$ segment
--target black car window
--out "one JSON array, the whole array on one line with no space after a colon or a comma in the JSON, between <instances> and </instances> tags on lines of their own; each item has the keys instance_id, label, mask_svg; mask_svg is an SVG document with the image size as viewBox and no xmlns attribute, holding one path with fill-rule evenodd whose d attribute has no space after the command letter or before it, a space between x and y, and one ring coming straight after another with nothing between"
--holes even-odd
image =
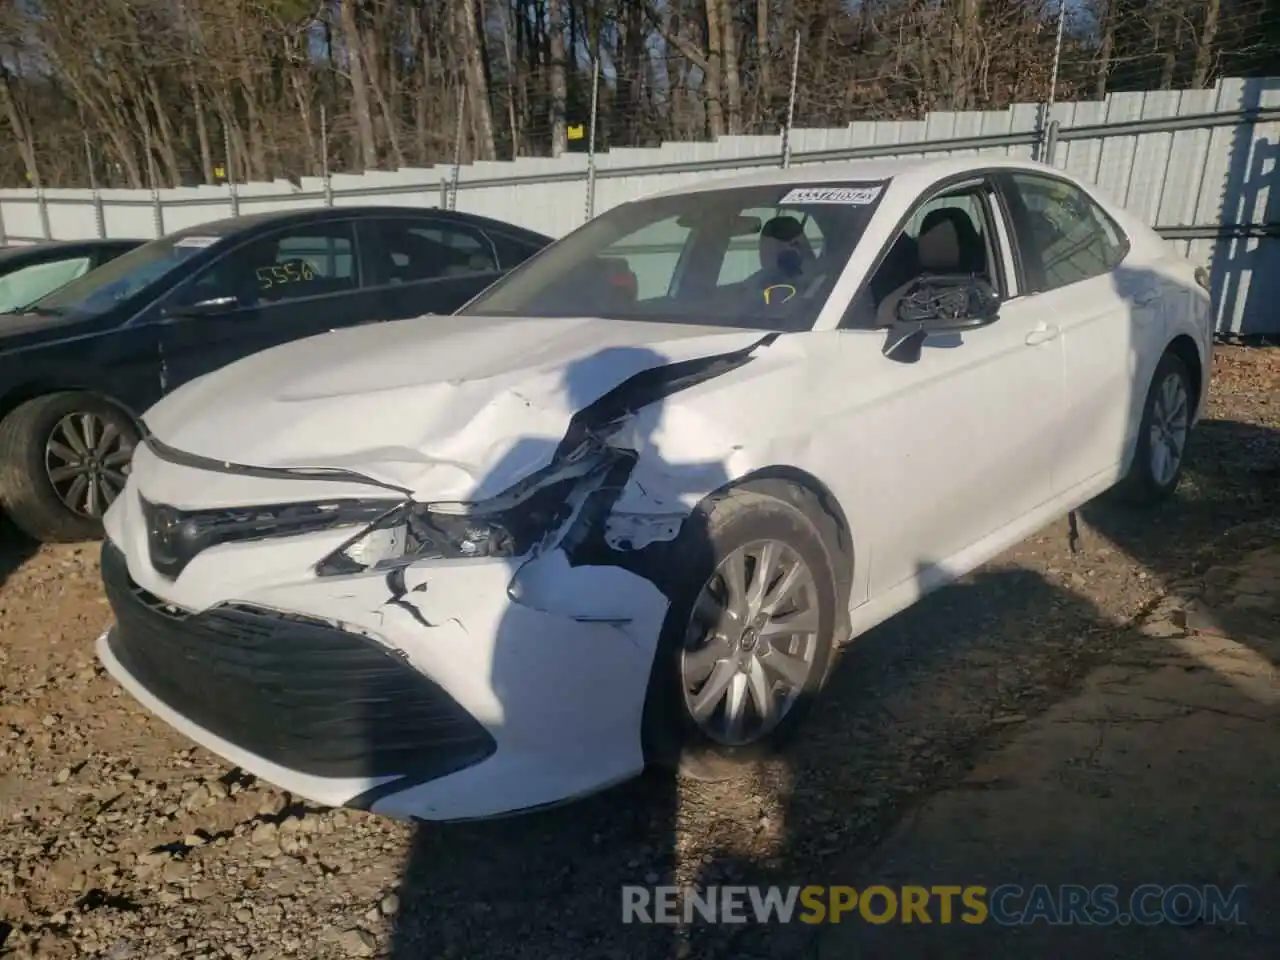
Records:
<instances>
[{"instance_id":1,"label":"black car window","mask_svg":"<svg viewBox=\"0 0 1280 960\"><path fill-rule=\"evenodd\" d=\"M132 297L145 295L146 291L185 267L187 260L221 241L221 235L193 228L148 242L119 256L97 269L90 271L41 299L31 307L57 314L95 314L108 310Z\"/></svg>"},{"instance_id":2,"label":"black car window","mask_svg":"<svg viewBox=\"0 0 1280 960\"><path fill-rule=\"evenodd\" d=\"M377 222L374 227L380 241L379 278L382 283L402 283L495 271L499 269L492 244L483 233L468 226L440 221L419 221L404 219L390 219Z\"/></svg>"},{"instance_id":3,"label":"black car window","mask_svg":"<svg viewBox=\"0 0 1280 960\"><path fill-rule=\"evenodd\" d=\"M1053 178L1017 173L1012 176L1025 207L1031 242L1043 265L1045 288L1045 292L1108 273L1123 260L1128 251L1128 240L1110 217L1082 191L1070 184Z\"/></svg>"},{"instance_id":4,"label":"black car window","mask_svg":"<svg viewBox=\"0 0 1280 960\"><path fill-rule=\"evenodd\" d=\"M354 251L354 230L349 222L301 225L259 238L237 248L213 264L180 295L179 300L184 305L234 296L242 306L264 305L355 290L359 286Z\"/></svg>"},{"instance_id":5,"label":"black car window","mask_svg":"<svg viewBox=\"0 0 1280 960\"><path fill-rule=\"evenodd\" d=\"M64 259L51 259L26 265L3 273L0 277L0 313L18 311L88 272L92 266L90 255L86 254Z\"/></svg>"}]
</instances>

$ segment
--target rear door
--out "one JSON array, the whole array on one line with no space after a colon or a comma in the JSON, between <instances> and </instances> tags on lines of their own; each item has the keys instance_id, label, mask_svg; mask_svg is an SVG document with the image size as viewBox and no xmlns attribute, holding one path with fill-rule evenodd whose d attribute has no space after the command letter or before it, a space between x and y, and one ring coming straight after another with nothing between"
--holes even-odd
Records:
<instances>
[{"instance_id":1,"label":"rear door","mask_svg":"<svg viewBox=\"0 0 1280 960\"><path fill-rule=\"evenodd\" d=\"M1061 335L1064 367L1064 422L1057 436L1054 463L1055 493L1061 494L1106 475L1118 476L1133 435L1152 370L1152 357L1159 357L1162 334L1159 278L1123 267L1130 246L1124 232L1087 193L1071 183L1048 174L1018 172L1007 175L1014 231L1026 267L1028 287L1043 318Z\"/></svg>"},{"instance_id":2,"label":"rear door","mask_svg":"<svg viewBox=\"0 0 1280 960\"><path fill-rule=\"evenodd\" d=\"M159 321L164 383L166 391L265 348L368 320L373 312L369 294L362 287L355 223L349 219L296 224L240 244L179 287L165 303L169 316Z\"/></svg>"},{"instance_id":3,"label":"rear door","mask_svg":"<svg viewBox=\"0 0 1280 960\"><path fill-rule=\"evenodd\" d=\"M442 218L405 216L367 219L361 222L361 241L367 250L365 262L368 268L370 284L378 290L378 310L381 319L398 319L424 315L452 313L499 278L504 271L495 243L484 231L471 225Z\"/></svg>"}]
</instances>

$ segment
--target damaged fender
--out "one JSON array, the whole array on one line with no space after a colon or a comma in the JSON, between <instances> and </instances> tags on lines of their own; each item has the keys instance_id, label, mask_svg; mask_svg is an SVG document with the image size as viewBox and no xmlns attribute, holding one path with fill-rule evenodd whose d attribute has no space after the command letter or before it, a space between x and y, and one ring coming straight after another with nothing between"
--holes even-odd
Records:
<instances>
[{"instance_id":1,"label":"damaged fender","mask_svg":"<svg viewBox=\"0 0 1280 960\"><path fill-rule=\"evenodd\" d=\"M508 596L514 602L541 612L565 617L579 622L604 623L615 627L638 646L649 646L659 633L669 602L655 584L634 572L619 567L592 565L572 566L565 552L558 548L529 560L517 572L508 588Z\"/></svg>"}]
</instances>

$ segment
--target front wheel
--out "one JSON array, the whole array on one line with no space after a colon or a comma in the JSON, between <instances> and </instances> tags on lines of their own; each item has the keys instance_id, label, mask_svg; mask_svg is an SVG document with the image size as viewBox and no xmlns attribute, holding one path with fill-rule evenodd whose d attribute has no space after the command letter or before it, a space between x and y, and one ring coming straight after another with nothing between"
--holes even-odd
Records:
<instances>
[{"instance_id":1,"label":"front wheel","mask_svg":"<svg viewBox=\"0 0 1280 960\"><path fill-rule=\"evenodd\" d=\"M1194 406L1191 377L1185 362L1173 353L1166 353L1157 366L1144 406L1132 462L1126 475L1117 488L1123 499L1135 505L1155 505L1169 498L1175 491L1181 479L1190 432Z\"/></svg>"},{"instance_id":2,"label":"front wheel","mask_svg":"<svg viewBox=\"0 0 1280 960\"><path fill-rule=\"evenodd\" d=\"M16 526L40 542L72 542L102 538L102 518L124 485L139 431L131 416L97 395L77 391L43 395L23 403L0 422L0 501Z\"/></svg>"},{"instance_id":3,"label":"front wheel","mask_svg":"<svg viewBox=\"0 0 1280 960\"><path fill-rule=\"evenodd\" d=\"M731 777L782 745L801 720L822 685L832 653L836 619L836 591L832 566L819 532L800 509L775 497L737 490L687 520L675 553L678 569L671 571L675 586L651 675L645 710L644 739L648 760L702 780Z\"/></svg>"}]
</instances>

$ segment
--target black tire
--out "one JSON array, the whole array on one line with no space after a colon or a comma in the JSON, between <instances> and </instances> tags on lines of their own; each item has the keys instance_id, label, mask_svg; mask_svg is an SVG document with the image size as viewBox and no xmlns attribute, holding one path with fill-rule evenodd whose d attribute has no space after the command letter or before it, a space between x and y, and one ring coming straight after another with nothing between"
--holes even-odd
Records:
<instances>
[{"instance_id":1,"label":"black tire","mask_svg":"<svg viewBox=\"0 0 1280 960\"><path fill-rule=\"evenodd\" d=\"M51 480L46 460L47 446L54 431L67 416L90 414L119 432L122 449L133 450L141 435L134 420L120 408L100 396L84 392L60 392L34 398L17 407L0 424L0 503L14 524L31 537L42 542L75 542L101 539L103 535L101 516L104 506L96 517L73 511L60 497Z\"/></svg>"},{"instance_id":2,"label":"black tire","mask_svg":"<svg viewBox=\"0 0 1280 960\"><path fill-rule=\"evenodd\" d=\"M671 555L674 559L663 578L672 600L662 630L650 678L644 711L642 738L647 762L702 781L733 778L784 746L803 719L828 675L837 620L837 593L831 560L819 532L805 513L789 502L753 491L737 490L694 513L686 523ZM814 655L807 681L779 723L755 742L729 746L710 737L694 719L686 701L681 665L690 620L698 595L724 559L738 549L761 540L776 540L795 552L812 573L817 601L818 625Z\"/></svg>"},{"instance_id":3,"label":"black tire","mask_svg":"<svg viewBox=\"0 0 1280 960\"><path fill-rule=\"evenodd\" d=\"M1115 488L1119 499L1133 506L1155 506L1167 500L1174 494L1181 480L1191 431L1190 424L1198 398L1193 392L1192 378L1184 361L1174 353L1166 352L1157 365L1144 404L1142 417L1130 466L1125 476ZM1186 402L1186 434L1176 468L1168 478L1161 478L1156 475L1153 465L1154 453L1153 424L1161 391L1171 377L1179 379Z\"/></svg>"}]
</instances>

